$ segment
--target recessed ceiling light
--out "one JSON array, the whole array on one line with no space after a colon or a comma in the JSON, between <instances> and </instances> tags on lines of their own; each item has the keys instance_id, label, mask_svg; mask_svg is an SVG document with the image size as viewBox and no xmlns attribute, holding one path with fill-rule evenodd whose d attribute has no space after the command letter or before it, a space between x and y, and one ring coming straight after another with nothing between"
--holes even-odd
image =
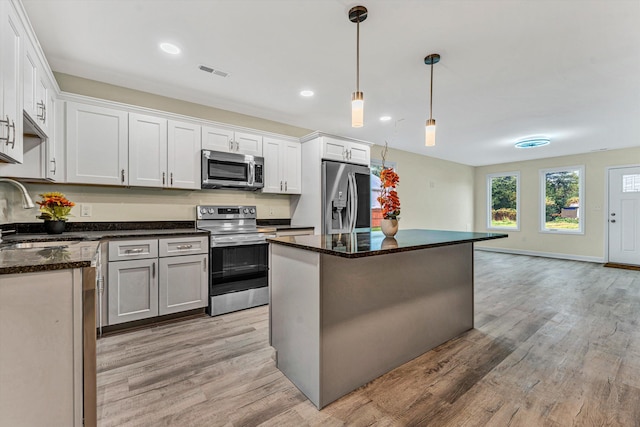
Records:
<instances>
[{"instance_id":1,"label":"recessed ceiling light","mask_svg":"<svg viewBox=\"0 0 640 427\"><path fill-rule=\"evenodd\" d=\"M379 120L384 122L389 121L391 120L391 116L381 116Z\"/></svg>"},{"instance_id":2,"label":"recessed ceiling light","mask_svg":"<svg viewBox=\"0 0 640 427\"><path fill-rule=\"evenodd\" d=\"M550 139L545 137L539 137L537 138L529 138L516 142L515 145L516 148L533 148L542 146L550 144Z\"/></svg>"},{"instance_id":3,"label":"recessed ceiling light","mask_svg":"<svg viewBox=\"0 0 640 427\"><path fill-rule=\"evenodd\" d=\"M311 90L302 90L300 93L301 96L306 97L310 97L314 95L314 92Z\"/></svg>"},{"instance_id":4,"label":"recessed ceiling light","mask_svg":"<svg viewBox=\"0 0 640 427\"><path fill-rule=\"evenodd\" d=\"M165 52L170 54L175 55L179 54L182 51L176 45L169 43L164 42L166 43L162 43L159 45L161 49Z\"/></svg>"}]
</instances>

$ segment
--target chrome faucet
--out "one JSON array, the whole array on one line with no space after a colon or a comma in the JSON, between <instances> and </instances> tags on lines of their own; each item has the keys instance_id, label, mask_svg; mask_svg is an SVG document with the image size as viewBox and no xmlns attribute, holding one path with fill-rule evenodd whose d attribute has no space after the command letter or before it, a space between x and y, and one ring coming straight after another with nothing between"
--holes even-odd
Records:
<instances>
[{"instance_id":1,"label":"chrome faucet","mask_svg":"<svg viewBox=\"0 0 640 427\"><path fill-rule=\"evenodd\" d=\"M23 199L23 208L26 209L34 208L35 206L24 185L19 182L9 178L0 177L0 183L5 182L10 183L17 187L21 191Z\"/></svg>"},{"instance_id":2,"label":"chrome faucet","mask_svg":"<svg viewBox=\"0 0 640 427\"><path fill-rule=\"evenodd\" d=\"M19 182L12 179L0 177L0 183L4 182L13 184L15 186L20 190L23 198L23 208L26 209L34 208L35 206L24 185ZM2 233L15 232L15 230L4 230L0 229L0 242L2 242Z\"/></svg>"}]
</instances>

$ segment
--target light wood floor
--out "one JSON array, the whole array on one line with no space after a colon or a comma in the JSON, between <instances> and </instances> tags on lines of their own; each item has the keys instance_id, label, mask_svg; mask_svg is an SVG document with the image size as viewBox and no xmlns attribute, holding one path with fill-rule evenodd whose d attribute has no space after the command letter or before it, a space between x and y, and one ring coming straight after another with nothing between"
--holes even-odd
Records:
<instances>
[{"instance_id":1,"label":"light wood floor","mask_svg":"<svg viewBox=\"0 0 640 427\"><path fill-rule=\"evenodd\" d=\"M276 369L268 339L268 312L266 306L214 318L201 318L104 338L98 341L98 414L100 426L373 426L640 426L640 272L602 267L596 264L476 251L475 329L423 355L359 389L319 411Z\"/></svg>"}]
</instances>

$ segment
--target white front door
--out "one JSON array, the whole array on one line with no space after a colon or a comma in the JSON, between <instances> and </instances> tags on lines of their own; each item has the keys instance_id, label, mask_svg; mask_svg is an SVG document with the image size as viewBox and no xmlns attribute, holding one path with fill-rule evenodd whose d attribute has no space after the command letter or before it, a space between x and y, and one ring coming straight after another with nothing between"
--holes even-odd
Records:
<instances>
[{"instance_id":1,"label":"white front door","mask_svg":"<svg viewBox=\"0 0 640 427\"><path fill-rule=\"evenodd\" d=\"M609 239L609 262L636 265L640 265L640 166L634 167L615 168L609 170L609 208L608 217Z\"/></svg>"}]
</instances>

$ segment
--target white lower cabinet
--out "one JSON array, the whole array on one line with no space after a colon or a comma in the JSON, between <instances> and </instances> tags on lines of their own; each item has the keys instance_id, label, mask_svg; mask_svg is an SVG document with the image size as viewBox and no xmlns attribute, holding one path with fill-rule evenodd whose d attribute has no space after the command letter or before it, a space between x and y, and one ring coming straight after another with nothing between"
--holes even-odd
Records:
<instances>
[{"instance_id":1,"label":"white lower cabinet","mask_svg":"<svg viewBox=\"0 0 640 427\"><path fill-rule=\"evenodd\" d=\"M107 321L108 325L112 325L195 309L208 306L208 238L204 236L187 236L174 238L109 241L109 257L107 285L108 314Z\"/></svg>"}]
</instances>

